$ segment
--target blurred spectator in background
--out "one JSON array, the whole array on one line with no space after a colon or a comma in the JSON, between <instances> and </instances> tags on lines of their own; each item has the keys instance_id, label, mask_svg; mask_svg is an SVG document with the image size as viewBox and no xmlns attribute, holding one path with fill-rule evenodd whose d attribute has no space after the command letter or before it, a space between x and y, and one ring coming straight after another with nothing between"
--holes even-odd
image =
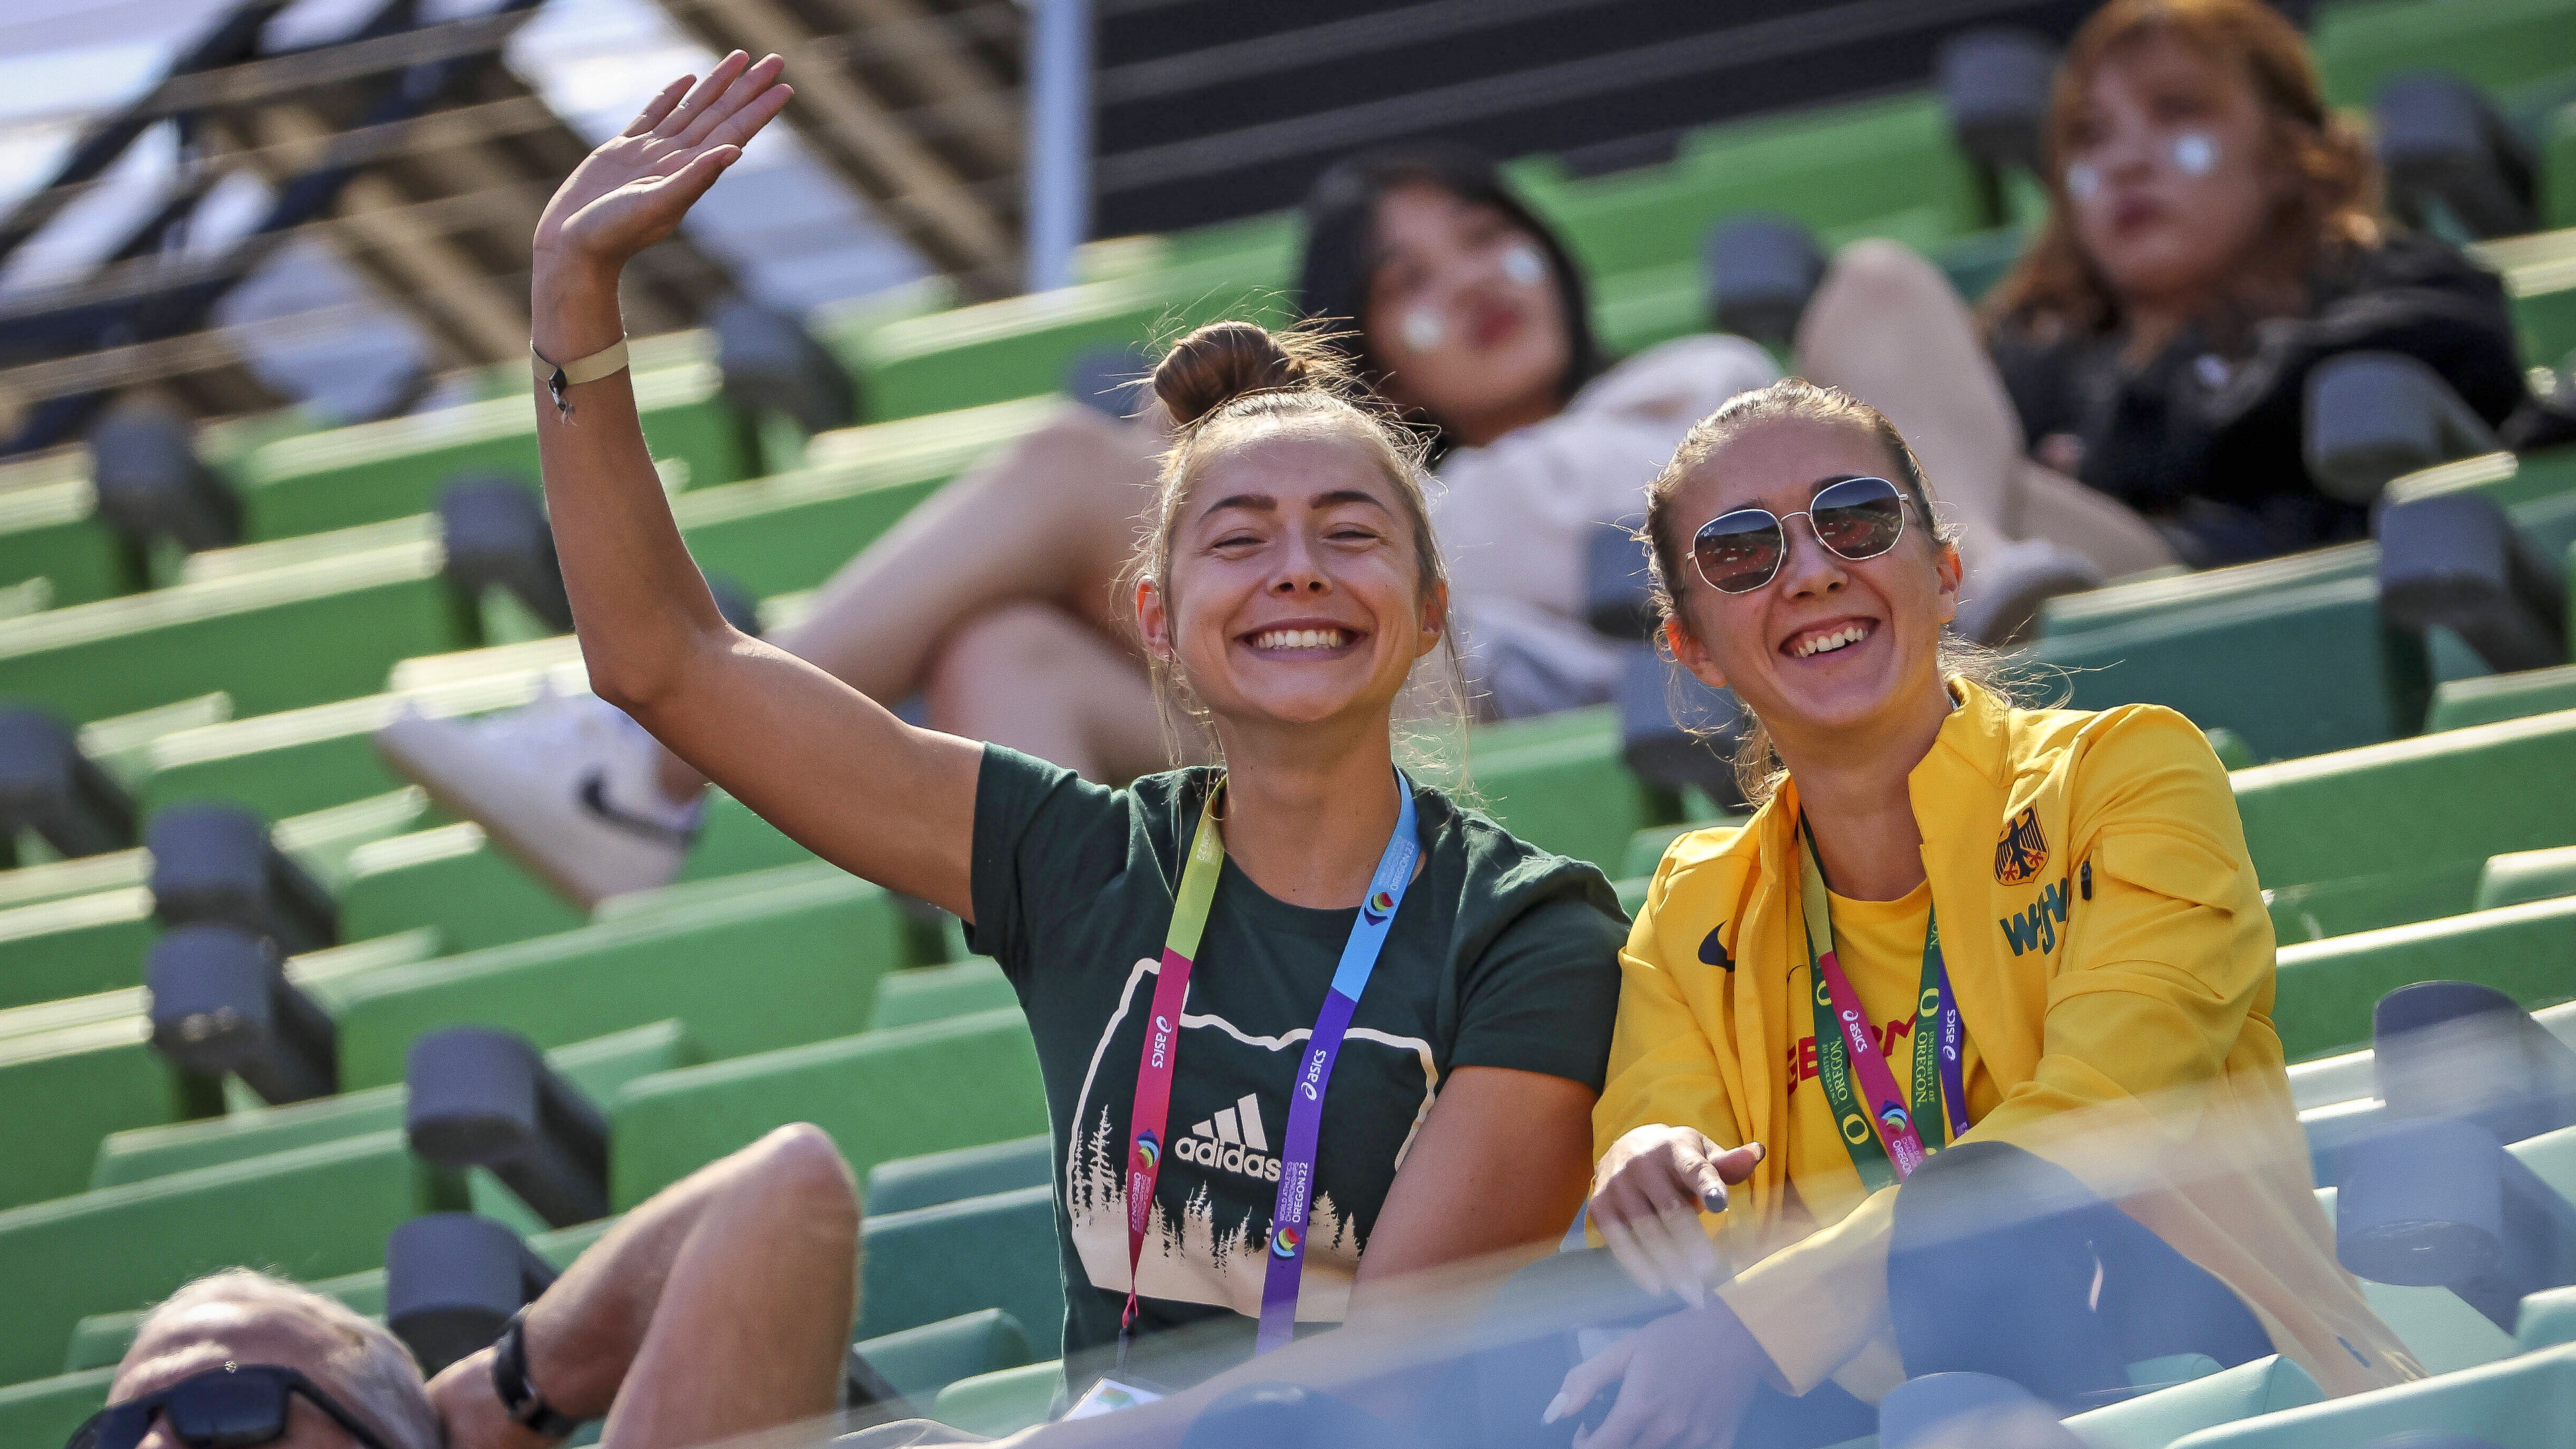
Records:
<instances>
[{"instance_id":1,"label":"blurred spectator in background","mask_svg":"<svg viewBox=\"0 0 2576 1449\"><path fill-rule=\"evenodd\" d=\"M2058 78L2048 126L2050 219L1974 320L1933 266L1896 244L1869 241L1844 251L1804 316L1797 342L1803 371L1878 405L1917 446L1961 528L1973 593L1996 591L2009 571L2025 596L2017 610L2091 579L2178 561L2205 567L2366 535L2366 511L2328 498L2307 482L2300 444L2306 374L2333 353L2377 348L2421 358L2491 423L2501 423L2526 392L2501 283L2440 241L2396 229L2379 215L2377 167L2366 140L2328 112L2302 35L2260 0L2113 0L2076 34Z\"/></svg>"},{"instance_id":2,"label":"blurred spectator in background","mask_svg":"<svg viewBox=\"0 0 2576 1449\"><path fill-rule=\"evenodd\" d=\"M1582 277L1556 236L1507 190L1489 162L1441 149L1364 157L1330 171L1311 194L1302 304L1307 314L1356 322L1343 344L1388 394L1439 435L1437 532L1452 558L1472 691L1485 715L1515 717L1607 700L1623 646L1592 631L1580 616L1589 531L1638 511L1643 488L1693 422L1732 395L1777 375L1766 353L1741 337L1692 337L1664 344L1604 371L1589 330ZM1073 404L939 491L828 583L812 615L773 641L887 705L923 695L933 728L1031 753L1098 781L1122 781L1170 763L1125 597L1113 585L1147 525L1167 423L1157 406L1128 421ZM615 709L582 696L479 721L401 717L376 736L390 765L490 832L559 891L581 904L666 882L680 869L706 782Z\"/></svg>"},{"instance_id":3,"label":"blurred spectator in background","mask_svg":"<svg viewBox=\"0 0 2576 1449\"><path fill-rule=\"evenodd\" d=\"M839 1406L845 1345L855 1310L859 1213L851 1178L829 1137L809 1125L788 1126L674 1184L631 1210L512 1323L500 1343L456 1362L425 1387L409 1351L385 1328L332 1299L248 1268L216 1272L179 1290L144 1319L114 1378L107 1407L73 1435L68 1449L250 1449L273 1443L292 1449L544 1449L588 1419L608 1419L601 1441L612 1449L678 1449L828 1415Z\"/></svg>"}]
</instances>

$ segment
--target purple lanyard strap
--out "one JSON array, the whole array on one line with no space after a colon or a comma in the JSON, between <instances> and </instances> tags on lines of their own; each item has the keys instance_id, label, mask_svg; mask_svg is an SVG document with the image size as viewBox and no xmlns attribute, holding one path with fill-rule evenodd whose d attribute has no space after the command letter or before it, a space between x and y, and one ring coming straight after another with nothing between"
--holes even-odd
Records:
<instances>
[{"instance_id":1,"label":"purple lanyard strap","mask_svg":"<svg viewBox=\"0 0 2576 1449\"><path fill-rule=\"evenodd\" d=\"M1365 896L1294 1080L1273 1215L1256 1352L1268 1352L1292 1339L1308 1223L1311 1212L1322 1103L1349 1023L1380 955L1420 854L1412 790L1398 770L1399 818ZM1138 1312L1138 1271L1159 1171L1187 985L1222 865L1223 845L1214 814L1221 783L1209 793L1185 865L1154 992L1131 1118L1127 1192L1130 1288L1121 1326L1122 1351Z\"/></svg>"}]
</instances>

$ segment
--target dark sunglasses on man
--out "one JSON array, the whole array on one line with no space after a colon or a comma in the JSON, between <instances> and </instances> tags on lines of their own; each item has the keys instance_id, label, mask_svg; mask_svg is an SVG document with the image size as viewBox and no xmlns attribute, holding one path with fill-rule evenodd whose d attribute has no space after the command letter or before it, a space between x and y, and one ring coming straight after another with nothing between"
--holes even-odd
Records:
<instances>
[{"instance_id":1,"label":"dark sunglasses on man","mask_svg":"<svg viewBox=\"0 0 2576 1449\"><path fill-rule=\"evenodd\" d=\"M1705 523L1692 538L1691 553L1694 568L1711 589L1730 594L1748 593L1769 584L1782 567L1787 551L1784 529L1788 518L1805 517L1820 544L1839 558L1856 562L1887 553L1902 535L1907 510L1904 492L1894 483L1881 477L1854 477L1833 482L1816 492L1808 509L1782 517L1758 506L1732 510Z\"/></svg>"},{"instance_id":2,"label":"dark sunglasses on man","mask_svg":"<svg viewBox=\"0 0 2576 1449\"><path fill-rule=\"evenodd\" d=\"M290 1394L301 1395L349 1433L364 1449L389 1449L381 1437L333 1397L298 1370L280 1365L227 1363L190 1376L157 1391L107 1407L82 1424L69 1438L65 1449L134 1449L147 1435L156 1419L165 1422L171 1436L190 1449L246 1449L275 1442L288 1432Z\"/></svg>"}]
</instances>

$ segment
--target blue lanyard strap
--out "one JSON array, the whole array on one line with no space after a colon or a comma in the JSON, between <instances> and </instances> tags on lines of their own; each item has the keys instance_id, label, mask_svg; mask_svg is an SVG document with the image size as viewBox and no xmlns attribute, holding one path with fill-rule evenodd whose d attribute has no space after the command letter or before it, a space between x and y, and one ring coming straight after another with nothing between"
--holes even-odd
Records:
<instances>
[{"instance_id":1,"label":"blue lanyard strap","mask_svg":"<svg viewBox=\"0 0 2576 1449\"><path fill-rule=\"evenodd\" d=\"M1256 1353L1279 1347L1292 1339L1308 1222L1311 1213L1322 1101L1355 1008L1373 972L1420 857L1416 808L1409 780L1398 769L1399 817L1370 883L1294 1079L1272 1222ZM1186 990L1224 856L1212 788L1190 847L1157 980L1132 1113L1128 1179L1130 1290L1121 1326L1121 1354L1137 1313L1141 1252L1159 1171Z\"/></svg>"}]
</instances>

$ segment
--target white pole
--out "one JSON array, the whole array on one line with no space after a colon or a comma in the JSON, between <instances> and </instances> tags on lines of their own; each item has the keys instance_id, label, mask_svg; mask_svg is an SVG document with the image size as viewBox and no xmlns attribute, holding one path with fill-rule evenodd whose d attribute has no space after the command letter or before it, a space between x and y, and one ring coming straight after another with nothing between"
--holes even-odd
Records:
<instances>
[{"instance_id":1,"label":"white pole","mask_svg":"<svg viewBox=\"0 0 2576 1449\"><path fill-rule=\"evenodd\" d=\"M1027 289L1037 292L1069 284L1074 250L1086 239L1090 218L1091 97L1093 26L1091 0L1026 0L1031 20L1026 67L1027 184L1025 253Z\"/></svg>"}]
</instances>

